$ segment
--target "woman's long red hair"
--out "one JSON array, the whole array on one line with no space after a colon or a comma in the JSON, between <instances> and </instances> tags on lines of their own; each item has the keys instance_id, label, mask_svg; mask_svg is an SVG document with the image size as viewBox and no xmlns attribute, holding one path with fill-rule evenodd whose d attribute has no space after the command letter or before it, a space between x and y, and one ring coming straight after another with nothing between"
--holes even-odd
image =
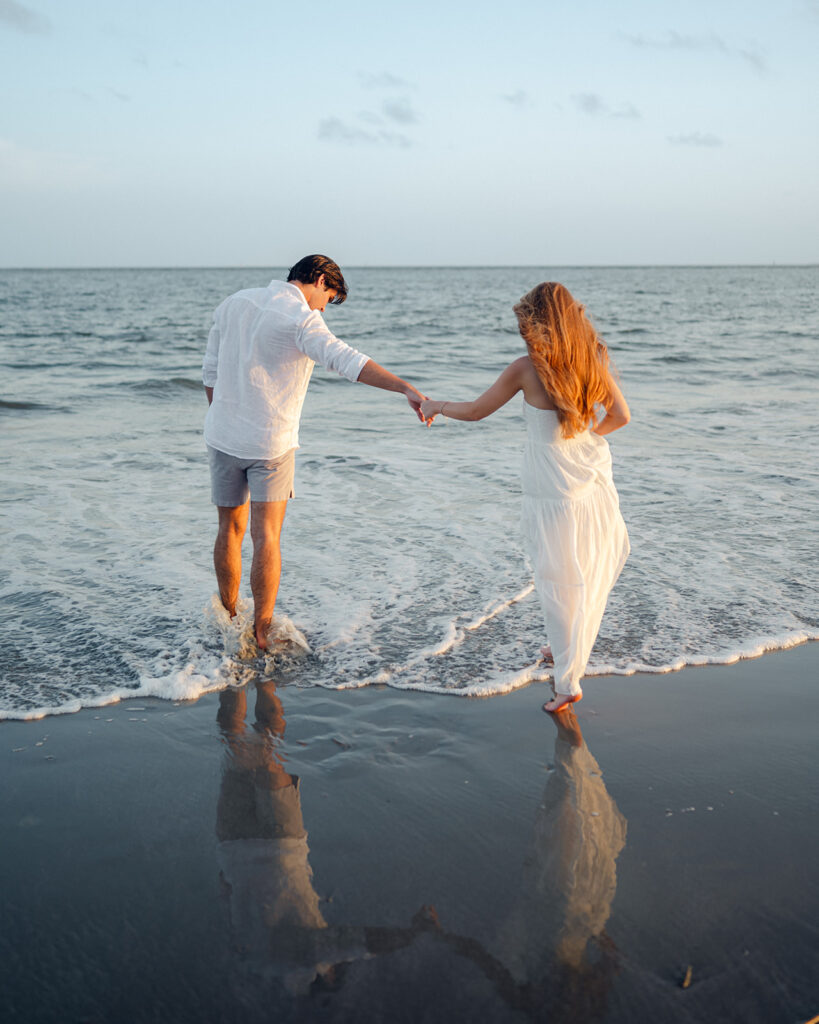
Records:
<instances>
[{"instance_id":1,"label":"woman's long red hair","mask_svg":"<svg viewBox=\"0 0 819 1024\"><path fill-rule=\"evenodd\" d=\"M596 405L608 405L611 398L609 360L608 352L587 316L584 308L562 284L546 281L530 291L514 306L521 334L526 343L530 359L544 387L556 405L563 436L569 438L586 430L594 419Z\"/></svg>"}]
</instances>

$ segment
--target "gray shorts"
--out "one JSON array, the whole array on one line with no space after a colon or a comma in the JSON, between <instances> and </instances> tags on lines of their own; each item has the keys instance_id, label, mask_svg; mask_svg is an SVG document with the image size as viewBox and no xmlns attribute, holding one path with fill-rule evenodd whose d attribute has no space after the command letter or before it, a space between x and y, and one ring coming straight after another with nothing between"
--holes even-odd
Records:
<instances>
[{"instance_id":1,"label":"gray shorts","mask_svg":"<svg viewBox=\"0 0 819 1024\"><path fill-rule=\"evenodd\" d=\"M243 505L250 499L256 502L272 502L294 498L295 448L272 460L241 459L207 446L210 466L213 504L224 507L235 507Z\"/></svg>"}]
</instances>

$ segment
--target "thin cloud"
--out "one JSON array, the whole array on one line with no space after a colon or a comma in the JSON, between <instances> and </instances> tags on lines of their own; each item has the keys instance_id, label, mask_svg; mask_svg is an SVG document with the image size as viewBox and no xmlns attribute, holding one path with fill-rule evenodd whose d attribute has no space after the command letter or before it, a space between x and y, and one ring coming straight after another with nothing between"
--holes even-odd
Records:
<instances>
[{"instance_id":1,"label":"thin cloud","mask_svg":"<svg viewBox=\"0 0 819 1024\"><path fill-rule=\"evenodd\" d=\"M529 105L529 98L527 93L521 89L514 92L506 94L502 94L500 98L505 102L514 107L518 108L522 108Z\"/></svg>"},{"instance_id":2,"label":"thin cloud","mask_svg":"<svg viewBox=\"0 0 819 1024\"><path fill-rule=\"evenodd\" d=\"M386 100L382 106L383 114L391 120L403 124L412 124L418 122L418 117L407 98L397 98Z\"/></svg>"},{"instance_id":3,"label":"thin cloud","mask_svg":"<svg viewBox=\"0 0 819 1024\"><path fill-rule=\"evenodd\" d=\"M669 142L676 145L685 145L699 147L719 147L723 145L723 140L719 137L711 133L694 132L692 133L682 134L668 137Z\"/></svg>"},{"instance_id":4,"label":"thin cloud","mask_svg":"<svg viewBox=\"0 0 819 1024\"><path fill-rule=\"evenodd\" d=\"M763 57L756 51L741 49L736 51L739 57L749 63L752 68L760 74L764 74L768 69L767 65Z\"/></svg>"},{"instance_id":5,"label":"thin cloud","mask_svg":"<svg viewBox=\"0 0 819 1024\"><path fill-rule=\"evenodd\" d=\"M633 104L628 103L612 110L609 116L616 118L636 119L641 117L641 114Z\"/></svg>"},{"instance_id":6,"label":"thin cloud","mask_svg":"<svg viewBox=\"0 0 819 1024\"><path fill-rule=\"evenodd\" d=\"M51 30L51 23L48 18L13 0L0 0L0 22L14 29L29 34L48 34Z\"/></svg>"},{"instance_id":7,"label":"thin cloud","mask_svg":"<svg viewBox=\"0 0 819 1024\"><path fill-rule=\"evenodd\" d=\"M393 95L382 98L379 109L370 108L359 111L352 120L334 116L322 119L319 123L317 133L318 139L330 143L348 145L383 146L406 148L412 145L412 139L402 131L395 130L396 126L403 128L416 124L420 119L407 95ZM359 80L365 89L393 92L397 89L408 89L407 83L387 71L376 74L359 73Z\"/></svg>"},{"instance_id":8,"label":"thin cloud","mask_svg":"<svg viewBox=\"0 0 819 1024\"><path fill-rule=\"evenodd\" d=\"M597 94L589 93L576 94L571 98L578 108L584 113L594 116L607 113L608 107L601 98Z\"/></svg>"},{"instance_id":9,"label":"thin cloud","mask_svg":"<svg viewBox=\"0 0 819 1024\"><path fill-rule=\"evenodd\" d=\"M319 124L317 136L321 141L349 145L382 145L406 148L411 145L411 140L403 134L382 129L368 130L347 123L336 117L324 118Z\"/></svg>"},{"instance_id":10,"label":"thin cloud","mask_svg":"<svg viewBox=\"0 0 819 1024\"><path fill-rule=\"evenodd\" d=\"M572 100L580 111L590 116L600 117L633 119L642 117L640 113L634 105L629 103L613 108L596 93L581 93L572 96Z\"/></svg>"},{"instance_id":11,"label":"thin cloud","mask_svg":"<svg viewBox=\"0 0 819 1024\"><path fill-rule=\"evenodd\" d=\"M113 96L117 99L122 102L130 102L131 96L116 89L112 87L107 87L107 92Z\"/></svg>"},{"instance_id":12,"label":"thin cloud","mask_svg":"<svg viewBox=\"0 0 819 1024\"><path fill-rule=\"evenodd\" d=\"M706 35L696 35L680 33L675 30L668 30L663 38L649 38L641 34L624 34L624 38L633 45L640 48L647 48L681 50L716 50L727 53L728 47L724 40L719 36L713 33Z\"/></svg>"},{"instance_id":13,"label":"thin cloud","mask_svg":"<svg viewBox=\"0 0 819 1024\"><path fill-rule=\"evenodd\" d=\"M763 56L758 50L745 47L737 47L730 44L722 37L715 33L703 34L685 34L672 29L667 31L663 37L648 37L642 34L623 34L623 38L635 47L645 49L658 49L674 51L705 52L717 53L730 57L736 57L746 62L756 71L760 73L767 71L767 65Z\"/></svg>"},{"instance_id":14,"label":"thin cloud","mask_svg":"<svg viewBox=\"0 0 819 1024\"><path fill-rule=\"evenodd\" d=\"M390 72L370 73L366 73L360 72L358 77L363 87L370 90L404 90L410 88L409 84L403 79L394 75Z\"/></svg>"}]
</instances>

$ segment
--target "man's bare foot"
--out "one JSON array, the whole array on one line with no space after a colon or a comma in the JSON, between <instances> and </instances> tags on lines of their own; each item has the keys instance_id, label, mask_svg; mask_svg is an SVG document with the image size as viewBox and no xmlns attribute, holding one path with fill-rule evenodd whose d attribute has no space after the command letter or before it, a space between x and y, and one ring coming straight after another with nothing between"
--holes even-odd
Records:
<instances>
[{"instance_id":1,"label":"man's bare foot","mask_svg":"<svg viewBox=\"0 0 819 1024\"><path fill-rule=\"evenodd\" d=\"M552 651L550 645L546 645L541 647L541 653L544 661L549 665L554 665L554 660Z\"/></svg>"},{"instance_id":2,"label":"man's bare foot","mask_svg":"<svg viewBox=\"0 0 819 1024\"><path fill-rule=\"evenodd\" d=\"M268 641L268 633L270 629L270 622L268 622L261 626L257 623L255 626L255 637L258 648L263 651L267 651L269 646Z\"/></svg>"},{"instance_id":3,"label":"man's bare foot","mask_svg":"<svg viewBox=\"0 0 819 1024\"><path fill-rule=\"evenodd\" d=\"M556 694L554 698L543 705L543 710L549 713L557 713L567 708L572 704L582 699L582 691L575 694Z\"/></svg>"},{"instance_id":4,"label":"man's bare foot","mask_svg":"<svg viewBox=\"0 0 819 1024\"><path fill-rule=\"evenodd\" d=\"M287 636L270 636L272 623L268 623L264 629L260 629L256 626L255 633L256 642L259 649L264 652L268 652L272 643L277 648L281 649L286 647L289 641Z\"/></svg>"}]
</instances>

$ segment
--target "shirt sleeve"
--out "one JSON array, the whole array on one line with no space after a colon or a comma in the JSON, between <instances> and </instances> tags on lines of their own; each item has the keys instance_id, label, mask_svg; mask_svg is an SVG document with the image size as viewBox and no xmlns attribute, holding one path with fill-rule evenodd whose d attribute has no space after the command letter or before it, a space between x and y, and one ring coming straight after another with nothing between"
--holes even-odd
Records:
<instances>
[{"instance_id":1,"label":"shirt sleeve","mask_svg":"<svg viewBox=\"0 0 819 1024\"><path fill-rule=\"evenodd\" d=\"M205 356L203 363L202 374L203 384L207 387L214 387L217 380L218 357L220 341L220 332L215 317L209 333Z\"/></svg>"},{"instance_id":2,"label":"shirt sleeve","mask_svg":"<svg viewBox=\"0 0 819 1024\"><path fill-rule=\"evenodd\" d=\"M351 347L336 337L327 327L319 312L314 310L305 321L298 335L297 346L304 354L327 369L334 371L352 381L356 381L370 357Z\"/></svg>"}]
</instances>

